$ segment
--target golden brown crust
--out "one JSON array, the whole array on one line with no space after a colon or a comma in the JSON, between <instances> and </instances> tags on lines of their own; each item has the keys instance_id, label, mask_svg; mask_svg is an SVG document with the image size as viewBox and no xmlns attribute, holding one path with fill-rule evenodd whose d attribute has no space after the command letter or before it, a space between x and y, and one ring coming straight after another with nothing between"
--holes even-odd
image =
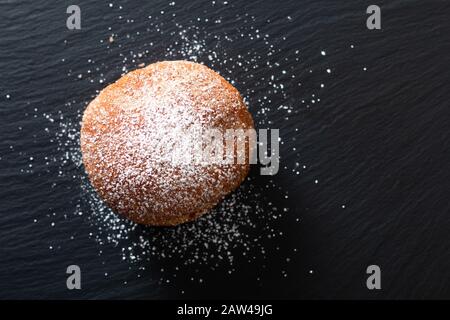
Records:
<instances>
[{"instance_id":1,"label":"golden brown crust","mask_svg":"<svg viewBox=\"0 0 450 320\"><path fill-rule=\"evenodd\" d=\"M150 225L166 226L175 225L193 220L210 210L224 197L238 187L248 174L250 164L212 164L206 165L190 163L180 164L167 161L177 149L175 139L184 133L196 128L241 129L253 129L253 121L238 91L222 77L210 69L200 64L184 61L167 61L152 64L145 68L136 70L127 74L101 91L99 95L88 106L83 115L81 134L81 147L84 165L93 186L104 201L115 211L138 223Z\"/></svg>"}]
</instances>

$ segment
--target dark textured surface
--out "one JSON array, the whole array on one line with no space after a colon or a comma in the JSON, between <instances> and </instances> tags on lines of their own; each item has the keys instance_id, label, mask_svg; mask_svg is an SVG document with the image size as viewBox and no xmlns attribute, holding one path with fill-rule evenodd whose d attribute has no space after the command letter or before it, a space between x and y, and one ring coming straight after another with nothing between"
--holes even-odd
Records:
<instances>
[{"instance_id":1,"label":"dark textured surface","mask_svg":"<svg viewBox=\"0 0 450 320\"><path fill-rule=\"evenodd\" d=\"M0 298L122 298L213 297L338 298L450 298L450 202L449 198L450 120L448 83L450 79L450 3L446 1L386 1L377 3L382 7L382 31L368 31L365 26L367 1L229 1L228 5L211 6L211 1L176 1L175 7L168 6L169 1L115 1L112 10L107 2L77 1L82 11L82 31L70 32L65 26L67 2L10 1L0 0ZM43 115L60 113L76 122L81 109L106 83L79 81L75 75L90 69L108 84L120 76L123 60L120 54L145 50L147 43L155 42L146 56L125 63L131 70L141 62L150 63L165 58L165 50L173 43L171 36L148 30L148 15L158 15L161 10L177 13L176 17L160 16L168 31L175 22L186 24L197 17L222 18L222 23L205 29L234 36L238 27L250 24L271 36L271 41L279 51L268 59L276 68L296 74L303 86L286 81L288 95L272 103L291 105L294 111L288 120L274 109L268 116L286 142L282 147L282 169L274 179L276 185L289 192L289 199L269 193L280 206L290 207L289 217L299 217L302 223L294 224L287 219L279 226L286 236L280 250L299 249L286 267L268 259L268 270L261 272L259 264L238 266L236 275L228 278L219 272L205 271L203 283L189 283L190 269L180 270L176 282L162 285L155 280L160 266L139 272L120 257L114 246L103 246L101 256L96 242L88 236L97 231L84 216L72 215L82 194L78 177L83 171L69 162L60 175L61 164L52 160L47 166L45 157L59 159L61 151L53 138L59 127L57 122L51 123ZM372 293L365 288L365 267L375 263L382 268L382 291ZM83 270L82 291L67 291L65 268L70 264L79 264ZM244 39L225 44L229 56L236 57L253 45ZM241 92L248 92L252 84L237 67L231 75ZM322 82L326 84L319 103L308 108L301 104ZM256 100L249 94L250 110L261 123ZM299 176L290 170L297 161L308 166ZM119 34L114 47L105 43L112 32ZM264 273L263 281L255 282L248 274ZM253 22L235 18L247 13L256 17ZM272 71L260 66L254 73L270 75ZM254 174L254 183L264 185L266 178ZM295 61L295 50L302 52L300 62ZM288 278L282 277L282 268L287 268ZM325 61L320 54L321 50L327 50ZM201 55L198 60L208 63L207 57ZM324 71L327 67L333 70L329 76ZM257 88L255 97L266 88ZM88 65L88 58L96 62Z\"/></svg>"}]
</instances>

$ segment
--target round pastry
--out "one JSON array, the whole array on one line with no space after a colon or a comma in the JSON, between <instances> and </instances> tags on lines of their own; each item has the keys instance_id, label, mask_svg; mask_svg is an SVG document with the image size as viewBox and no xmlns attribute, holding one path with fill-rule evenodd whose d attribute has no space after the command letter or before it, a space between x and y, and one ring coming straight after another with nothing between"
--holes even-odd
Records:
<instances>
[{"instance_id":1,"label":"round pastry","mask_svg":"<svg viewBox=\"0 0 450 320\"><path fill-rule=\"evenodd\" d=\"M148 225L171 226L193 220L212 209L220 200L238 187L248 174L250 153L246 154L245 162L233 162L205 161L204 157L197 156L214 142L222 142L222 138L204 140L204 131L212 129L224 134L228 129L253 129L253 121L238 91L220 75L203 65L185 61L166 61L152 64L144 68L132 71L104 89L87 107L83 116L81 132L81 146L83 162L91 183L103 200L115 211L135 222ZM221 153L220 149L213 149L212 153Z\"/></svg>"}]
</instances>

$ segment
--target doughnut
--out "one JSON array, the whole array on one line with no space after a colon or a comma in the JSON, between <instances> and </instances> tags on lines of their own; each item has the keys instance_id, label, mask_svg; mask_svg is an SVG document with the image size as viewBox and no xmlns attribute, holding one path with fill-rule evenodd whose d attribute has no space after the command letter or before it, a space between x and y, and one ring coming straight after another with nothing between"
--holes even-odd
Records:
<instances>
[{"instance_id":1,"label":"doughnut","mask_svg":"<svg viewBox=\"0 0 450 320\"><path fill-rule=\"evenodd\" d=\"M202 140L202 131L213 129L223 134L226 130L254 130L253 120L238 90L217 73L204 65L186 61L164 61L151 64L146 67L127 73L114 83L101 90L97 97L89 103L82 117L80 140L83 164L90 182L102 200L115 212L139 224L155 226L173 226L194 220L208 212L245 180L250 168L249 158L253 148L249 148L244 162L195 161L197 154L211 143L222 143L221 139L211 140ZM220 149L215 149L221 159Z\"/></svg>"}]
</instances>

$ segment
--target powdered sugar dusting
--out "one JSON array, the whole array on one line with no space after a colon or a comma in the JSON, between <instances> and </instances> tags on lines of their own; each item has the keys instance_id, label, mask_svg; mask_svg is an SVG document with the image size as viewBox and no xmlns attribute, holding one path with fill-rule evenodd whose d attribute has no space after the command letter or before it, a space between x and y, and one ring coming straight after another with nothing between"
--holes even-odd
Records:
<instances>
[{"instance_id":1,"label":"powdered sugar dusting","mask_svg":"<svg viewBox=\"0 0 450 320\"><path fill-rule=\"evenodd\" d=\"M224 130L234 128L250 129L253 122L237 91L211 70L201 65L183 61L173 61L153 64L144 69L137 70L125 76L114 84L108 87L89 105L84 114L81 141L84 163L93 185L112 208L137 222L160 225L170 225L188 221L208 211L221 199L240 184L248 170L248 165L231 164L227 165L212 164L205 166L194 163L178 164L172 158L192 154L190 146L183 143L185 135L199 130L218 126Z\"/></svg>"},{"instance_id":2,"label":"powdered sugar dusting","mask_svg":"<svg viewBox=\"0 0 450 320\"><path fill-rule=\"evenodd\" d=\"M75 213L90 221L96 230L91 236L99 244L99 253L111 245L119 252L122 260L139 269L153 268L155 261L160 261L164 266L160 280L165 283L176 277L183 267L227 268L229 273L234 273L237 258L251 263L265 260L269 256L274 257L284 236L276 224L291 212L289 208L278 208L275 204L268 202L265 193L279 193L281 197L288 197L287 193L276 186L272 180L267 180L263 186L254 183L257 177L252 173L237 190L229 195L208 214L191 223L181 225L174 228L155 228L139 226L115 213L104 204L92 187L83 172L79 142L80 125L73 120L60 119L61 129L57 137L62 153L79 167L82 184L82 197ZM272 127L271 117L274 113L281 114L288 120L291 114L298 112L295 105L299 103L310 106L307 98L302 102L290 102L286 91L298 89L301 85L294 74L290 74L289 64L299 62L300 52L296 52L295 61L283 60L272 61L271 57L281 51L268 33L255 27L257 18L247 14L236 15L241 25L233 35L212 32L194 20L184 26L175 20L170 24L157 15L148 16L148 29L140 32L158 32L173 39L160 51L160 44L139 41L140 34L125 34L115 33L113 43L99 41L108 48L114 46L124 49L119 53L123 63L119 66L99 64L89 58L88 70L81 80L71 71L67 74L76 81L86 81L90 83L112 83L117 77L118 70L123 74L157 61L183 59L205 63L223 76L241 91L255 119L257 128ZM228 48L239 39L246 39L250 48L234 51ZM186 123L192 122L191 113L167 117ZM79 106L78 121L90 98L80 102L73 101L69 104ZM134 174L132 170L119 172L124 181ZM142 131L135 138L145 144L147 137ZM135 41L134 49L128 51L125 45L126 41ZM153 115L149 113L134 121L148 121ZM305 164L299 163L292 170L298 171ZM108 77L111 73L111 68L116 68L114 77ZM274 105L272 101L284 101L283 105ZM214 24L223 23L218 16ZM258 45L258 50L252 50L251 45ZM133 25L133 20L127 20L128 24ZM145 167L148 174L152 167ZM279 260L290 260L280 256ZM320 101L316 92L315 100ZM283 269L283 277L288 276ZM61 174L65 174L62 166Z\"/></svg>"}]
</instances>

